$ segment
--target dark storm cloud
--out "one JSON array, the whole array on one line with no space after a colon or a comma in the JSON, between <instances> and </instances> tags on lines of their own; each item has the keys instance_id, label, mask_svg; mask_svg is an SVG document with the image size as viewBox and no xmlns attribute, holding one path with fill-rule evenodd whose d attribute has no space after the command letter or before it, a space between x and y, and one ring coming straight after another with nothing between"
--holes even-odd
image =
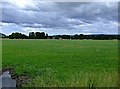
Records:
<instances>
[{"instance_id":1,"label":"dark storm cloud","mask_svg":"<svg viewBox=\"0 0 120 89\"><path fill-rule=\"evenodd\" d=\"M66 16L67 17L72 18L76 18L80 19L89 20L94 21L92 20L97 20L98 17L101 18L109 20L117 20L117 2L115 6L113 3L108 3L112 5L113 6L110 6L105 3L99 3L101 2L97 3L80 3L76 2L72 3L67 3L67 2L65 3L58 3L59 7L60 9L61 7L62 14Z\"/></svg>"},{"instance_id":2,"label":"dark storm cloud","mask_svg":"<svg viewBox=\"0 0 120 89\"><path fill-rule=\"evenodd\" d=\"M22 8L13 3L9 2L3 2L2 5L2 22L7 23L13 23L22 27L37 28L50 28L55 29L55 32L58 29L65 29L69 31L71 31L75 29L80 29L84 30L84 26L92 26L89 24L92 24L102 21L103 24L109 23L109 21L117 22L117 3L101 3L85 2L87 3L79 2L35 2L25 6L26 7ZM112 23L108 24L111 25ZM97 23L96 25L98 25Z\"/></svg>"},{"instance_id":3,"label":"dark storm cloud","mask_svg":"<svg viewBox=\"0 0 120 89\"><path fill-rule=\"evenodd\" d=\"M97 3L84 3L72 2L74 3L70 2L71 3L65 2L62 2L58 3L50 3L50 5L52 5L53 6L49 6L49 4L44 3L38 3L36 4L35 2L36 6L35 8L34 6L32 10L32 5L30 8L30 6L25 9L23 9L17 8L17 9L11 5L7 3L8 4L7 7L9 8L6 8L3 6L3 22L6 21L4 22L21 23L41 23L48 22L52 23L51 22L50 20L54 21L55 19L55 21L60 20L58 19L62 17L60 16L65 16L67 18L76 18L80 19L89 20L94 21L92 20L97 20L97 16L98 17L109 20L115 20L117 15L117 6L109 7L106 5L101 4ZM4 5L4 3L6 7L6 4L4 2L3 5ZM44 18L44 22L43 20ZM63 21L64 23L64 20Z\"/></svg>"}]
</instances>

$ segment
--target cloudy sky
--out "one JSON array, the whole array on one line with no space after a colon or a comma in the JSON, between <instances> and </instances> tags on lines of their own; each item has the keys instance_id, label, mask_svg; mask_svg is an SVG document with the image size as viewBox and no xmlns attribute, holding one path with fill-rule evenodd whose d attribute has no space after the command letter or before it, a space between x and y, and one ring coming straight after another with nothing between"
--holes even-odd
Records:
<instances>
[{"instance_id":1,"label":"cloudy sky","mask_svg":"<svg viewBox=\"0 0 120 89\"><path fill-rule=\"evenodd\" d=\"M12 33L13 32L19 32L23 33L27 35L30 33L28 32L34 32L38 31L41 32L45 32L49 34L49 35L66 34L72 35L75 34L118 34L118 3L116 2L54 2L46 1L24 0L5 0L3 1L2 2L2 6L0 6L0 9L2 9L2 21L0 22L0 26L2 29L2 33L4 33L8 35Z\"/></svg>"}]
</instances>

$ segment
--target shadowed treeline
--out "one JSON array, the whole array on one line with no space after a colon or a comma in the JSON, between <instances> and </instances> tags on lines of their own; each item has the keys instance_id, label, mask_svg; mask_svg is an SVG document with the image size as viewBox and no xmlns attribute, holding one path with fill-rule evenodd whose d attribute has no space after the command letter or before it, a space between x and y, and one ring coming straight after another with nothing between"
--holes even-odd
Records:
<instances>
[{"instance_id":1,"label":"shadowed treeline","mask_svg":"<svg viewBox=\"0 0 120 89\"><path fill-rule=\"evenodd\" d=\"M104 34L100 34L86 35L82 34L68 35L56 35L50 36L47 34L44 33L46 32L30 32L28 37L27 35L21 33L15 32L17 33L12 33L11 35L7 36L3 36L2 38L17 39L86 39L101 40L111 40L115 39L119 40L120 39L120 35L114 35L110 34L112 35Z\"/></svg>"}]
</instances>

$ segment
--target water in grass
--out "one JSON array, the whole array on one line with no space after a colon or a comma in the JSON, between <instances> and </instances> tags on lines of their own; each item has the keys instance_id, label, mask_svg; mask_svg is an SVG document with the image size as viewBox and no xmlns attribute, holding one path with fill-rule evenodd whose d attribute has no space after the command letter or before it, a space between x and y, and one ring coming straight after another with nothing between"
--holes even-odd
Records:
<instances>
[{"instance_id":1,"label":"water in grass","mask_svg":"<svg viewBox=\"0 0 120 89\"><path fill-rule=\"evenodd\" d=\"M7 88L7 89L11 88L15 88L16 86L16 80L12 79L10 73L9 75L9 71L7 71L3 73L0 77L0 89L3 88L1 89Z\"/></svg>"}]
</instances>

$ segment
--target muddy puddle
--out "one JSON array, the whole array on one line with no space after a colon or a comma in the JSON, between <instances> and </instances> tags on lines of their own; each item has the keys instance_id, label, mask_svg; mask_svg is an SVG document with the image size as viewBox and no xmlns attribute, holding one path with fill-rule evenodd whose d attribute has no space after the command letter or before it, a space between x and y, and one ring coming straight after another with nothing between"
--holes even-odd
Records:
<instances>
[{"instance_id":1,"label":"muddy puddle","mask_svg":"<svg viewBox=\"0 0 120 89\"><path fill-rule=\"evenodd\" d=\"M6 71L1 74L3 75L0 75L0 80L1 82L0 85L1 83L0 88L15 88L16 86L16 80L11 78L10 72L8 71Z\"/></svg>"},{"instance_id":2,"label":"muddy puddle","mask_svg":"<svg viewBox=\"0 0 120 89\"><path fill-rule=\"evenodd\" d=\"M6 87L8 89L8 87L12 87L13 89L17 87L22 87L22 85L28 83L30 81L28 77L29 76L27 76L23 74L19 76L18 76L13 68L3 68L1 72L0 70L1 74L0 72L0 88L1 89L1 87ZM4 89L5 88L3 88L3 89Z\"/></svg>"}]
</instances>

